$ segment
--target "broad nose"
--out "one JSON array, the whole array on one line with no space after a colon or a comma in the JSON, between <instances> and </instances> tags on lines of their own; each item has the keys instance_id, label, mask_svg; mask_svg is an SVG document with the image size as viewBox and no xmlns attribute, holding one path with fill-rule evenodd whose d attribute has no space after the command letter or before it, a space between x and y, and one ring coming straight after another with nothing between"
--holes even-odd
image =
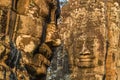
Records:
<instances>
[{"instance_id":1,"label":"broad nose","mask_svg":"<svg viewBox=\"0 0 120 80\"><path fill-rule=\"evenodd\" d=\"M80 55L90 55L90 52L86 45L86 43L84 41L82 49L80 53Z\"/></svg>"}]
</instances>

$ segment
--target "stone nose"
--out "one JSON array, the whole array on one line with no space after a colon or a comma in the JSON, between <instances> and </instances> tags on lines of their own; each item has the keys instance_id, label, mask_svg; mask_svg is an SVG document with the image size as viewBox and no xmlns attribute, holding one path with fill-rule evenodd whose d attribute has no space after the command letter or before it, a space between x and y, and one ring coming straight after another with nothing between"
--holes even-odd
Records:
<instances>
[{"instance_id":1,"label":"stone nose","mask_svg":"<svg viewBox=\"0 0 120 80\"><path fill-rule=\"evenodd\" d=\"M85 41L82 48L82 49L80 53L80 55L90 55L90 52L85 43Z\"/></svg>"}]
</instances>

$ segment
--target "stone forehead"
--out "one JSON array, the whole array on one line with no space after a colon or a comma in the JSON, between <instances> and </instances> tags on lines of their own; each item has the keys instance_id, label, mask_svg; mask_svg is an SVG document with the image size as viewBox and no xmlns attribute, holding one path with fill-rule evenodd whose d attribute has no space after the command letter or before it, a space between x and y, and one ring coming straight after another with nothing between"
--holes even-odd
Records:
<instances>
[{"instance_id":1,"label":"stone forehead","mask_svg":"<svg viewBox=\"0 0 120 80\"><path fill-rule=\"evenodd\" d=\"M97 37L95 36L87 36L81 35L76 39L81 40L89 40L87 39L92 40L97 39Z\"/></svg>"},{"instance_id":2,"label":"stone forehead","mask_svg":"<svg viewBox=\"0 0 120 80\"><path fill-rule=\"evenodd\" d=\"M79 40L87 40L88 39L93 40L94 39L98 39L98 35L94 33L93 34L89 33L85 33L81 34L76 34L74 35L74 39Z\"/></svg>"}]
</instances>

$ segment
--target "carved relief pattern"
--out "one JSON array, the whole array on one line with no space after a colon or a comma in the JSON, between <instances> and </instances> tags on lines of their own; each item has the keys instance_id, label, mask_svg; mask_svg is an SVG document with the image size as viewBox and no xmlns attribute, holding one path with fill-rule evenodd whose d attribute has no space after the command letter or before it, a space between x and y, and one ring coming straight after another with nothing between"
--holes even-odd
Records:
<instances>
[{"instance_id":1,"label":"carved relief pattern","mask_svg":"<svg viewBox=\"0 0 120 80\"><path fill-rule=\"evenodd\" d=\"M53 54L53 49L50 48L52 47L56 48L55 47L60 45L61 43L59 37L57 37L53 35L58 35L56 31L56 19L57 19L59 15L59 10L58 12L59 6L59 4L57 0L48 1L46 0L26 0L28 1L22 0L16 0L10 1L12 0L6 0L4 1L0 0L0 79L3 80L9 79L12 80L23 80L21 79L28 80L44 80L46 75L46 70L47 68L50 64L50 59Z\"/></svg>"},{"instance_id":2,"label":"carved relief pattern","mask_svg":"<svg viewBox=\"0 0 120 80\"><path fill-rule=\"evenodd\" d=\"M120 0L71 0L62 8L61 17L61 22L59 22L59 35L57 32L57 25L56 20L59 16L59 4L58 0L4 0L0 0L0 80L8 80L6 79L14 80L23 80L21 79L28 80L44 80L46 75L46 69L50 64L50 60L53 54L55 47L60 45L62 40L63 43L69 58L69 63L70 79L73 80L120 80L120 42L120 27L119 29L120 23ZM59 49L63 50L63 46L59 47L56 53L57 58L60 59L58 55L62 55ZM62 66L59 61L57 65ZM60 41L59 37L60 34L61 39ZM56 62L59 60L55 61ZM63 69L58 69L61 70Z\"/></svg>"}]
</instances>

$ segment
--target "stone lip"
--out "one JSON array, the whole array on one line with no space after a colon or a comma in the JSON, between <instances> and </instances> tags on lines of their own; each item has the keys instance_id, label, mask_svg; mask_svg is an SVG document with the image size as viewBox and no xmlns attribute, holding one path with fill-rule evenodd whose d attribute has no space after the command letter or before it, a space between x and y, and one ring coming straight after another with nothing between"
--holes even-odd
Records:
<instances>
[{"instance_id":1,"label":"stone lip","mask_svg":"<svg viewBox=\"0 0 120 80\"><path fill-rule=\"evenodd\" d=\"M79 57L79 61L82 62L92 62L94 60L95 56L91 55L80 55Z\"/></svg>"},{"instance_id":2,"label":"stone lip","mask_svg":"<svg viewBox=\"0 0 120 80\"><path fill-rule=\"evenodd\" d=\"M79 59L79 60L78 64L77 64L79 68L93 68L95 66L94 62L95 56L91 55L80 55L78 59Z\"/></svg>"}]
</instances>

